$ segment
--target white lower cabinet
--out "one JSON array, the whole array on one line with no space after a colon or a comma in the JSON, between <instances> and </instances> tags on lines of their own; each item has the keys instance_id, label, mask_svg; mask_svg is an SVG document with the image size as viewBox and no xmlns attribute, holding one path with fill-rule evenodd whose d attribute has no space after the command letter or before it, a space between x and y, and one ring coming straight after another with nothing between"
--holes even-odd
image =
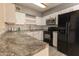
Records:
<instances>
[{"instance_id":1,"label":"white lower cabinet","mask_svg":"<svg viewBox=\"0 0 79 59\"><path fill-rule=\"evenodd\" d=\"M29 31L28 30L27 35L31 35L30 36L35 38L39 40L42 40L43 42L43 31Z\"/></svg>"},{"instance_id":2,"label":"white lower cabinet","mask_svg":"<svg viewBox=\"0 0 79 59\"><path fill-rule=\"evenodd\" d=\"M31 36L31 37L35 36L34 35L33 36L34 32L28 31L27 30L27 35Z\"/></svg>"},{"instance_id":3,"label":"white lower cabinet","mask_svg":"<svg viewBox=\"0 0 79 59\"><path fill-rule=\"evenodd\" d=\"M34 36L33 37L37 39L39 39L38 36L39 38L39 33L40 32L36 31L32 33L35 33L33 34Z\"/></svg>"},{"instance_id":4,"label":"white lower cabinet","mask_svg":"<svg viewBox=\"0 0 79 59\"><path fill-rule=\"evenodd\" d=\"M53 46L57 47L57 31L54 31L53 34Z\"/></svg>"},{"instance_id":5,"label":"white lower cabinet","mask_svg":"<svg viewBox=\"0 0 79 59\"><path fill-rule=\"evenodd\" d=\"M34 31L34 35L36 39L44 41L43 40L43 31L36 31L36 34Z\"/></svg>"}]
</instances>

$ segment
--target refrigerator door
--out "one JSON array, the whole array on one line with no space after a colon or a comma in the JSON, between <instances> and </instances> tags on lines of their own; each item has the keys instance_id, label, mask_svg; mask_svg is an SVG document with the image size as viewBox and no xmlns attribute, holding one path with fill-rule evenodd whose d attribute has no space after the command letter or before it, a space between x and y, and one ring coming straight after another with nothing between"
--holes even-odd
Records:
<instances>
[{"instance_id":1,"label":"refrigerator door","mask_svg":"<svg viewBox=\"0 0 79 59\"><path fill-rule=\"evenodd\" d=\"M77 40L79 36L78 37L79 31L77 26L79 23L78 19L79 21L79 11L75 11L77 12L74 12L71 14L69 26L70 27L68 27L69 29L68 33L69 31L68 36L68 50L67 55L76 56L78 56L79 54L79 45L76 43L79 42L78 40L77 42Z\"/></svg>"},{"instance_id":2,"label":"refrigerator door","mask_svg":"<svg viewBox=\"0 0 79 59\"><path fill-rule=\"evenodd\" d=\"M64 15L59 15L59 19L58 17L59 21L58 25L59 27L58 36L58 40L57 49L62 52L66 54L67 52L68 45L67 41L68 43L67 34L67 28L68 30L67 26L68 28L68 23L67 23L69 19L69 14L62 14Z\"/></svg>"}]
</instances>

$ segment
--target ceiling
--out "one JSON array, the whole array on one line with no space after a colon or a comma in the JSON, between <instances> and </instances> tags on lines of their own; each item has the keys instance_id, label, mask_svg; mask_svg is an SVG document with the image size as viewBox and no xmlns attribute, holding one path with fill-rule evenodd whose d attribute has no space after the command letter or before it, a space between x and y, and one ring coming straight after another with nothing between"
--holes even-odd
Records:
<instances>
[{"instance_id":1,"label":"ceiling","mask_svg":"<svg viewBox=\"0 0 79 59\"><path fill-rule=\"evenodd\" d=\"M47 7L46 8L42 8L38 6L33 4L34 3L19 3L20 5L24 5L22 6L28 7L37 11L42 12L46 11L57 6L61 4L62 3L44 3Z\"/></svg>"}]
</instances>

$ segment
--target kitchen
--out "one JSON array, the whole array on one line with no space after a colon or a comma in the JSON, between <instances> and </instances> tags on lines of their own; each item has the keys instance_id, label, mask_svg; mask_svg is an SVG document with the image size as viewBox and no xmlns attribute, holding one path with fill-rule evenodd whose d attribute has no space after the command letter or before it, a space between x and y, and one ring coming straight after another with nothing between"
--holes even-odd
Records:
<instances>
[{"instance_id":1,"label":"kitchen","mask_svg":"<svg viewBox=\"0 0 79 59\"><path fill-rule=\"evenodd\" d=\"M60 20L59 15L67 13L74 11L79 10L79 4L77 3L44 3L42 4L47 6L47 8L40 8L39 6L35 5L32 3L13 3L15 4L7 3L4 3L0 4L0 19L1 17L0 24L0 44L1 46L0 55L6 56L4 55L11 56L13 55L18 56L49 56L62 55L66 56L66 55L65 51L64 53L61 48L65 49L63 47L63 46L61 47L60 45L62 44L58 43L59 41L59 28L58 28L60 24L59 23L59 18ZM67 54L68 55L74 55L72 54ZM56 51L54 55L54 52L56 50L58 51ZM52 49L54 48L55 50ZM62 24L64 23L60 23ZM60 21L62 22L61 20Z\"/></svg>"}]
</instances>

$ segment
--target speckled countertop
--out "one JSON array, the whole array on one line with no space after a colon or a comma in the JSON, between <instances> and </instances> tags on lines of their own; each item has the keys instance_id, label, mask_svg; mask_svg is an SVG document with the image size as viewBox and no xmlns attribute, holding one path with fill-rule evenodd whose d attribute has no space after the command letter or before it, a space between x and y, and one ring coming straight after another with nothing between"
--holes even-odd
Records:
<instances>
[{"instance_id":1,"label":"speckled countertop","mask_svg":"<svg viewBox=\"0 0 79 59\"><path fill-rule=\"evenodd\" d=\"M46 47L47 44L34 38L29 36L29 35L26 34L26 32L7 32L3 34L0 38L0 56L31 56L37 53Z\"/></svg>"}]
</instances>

